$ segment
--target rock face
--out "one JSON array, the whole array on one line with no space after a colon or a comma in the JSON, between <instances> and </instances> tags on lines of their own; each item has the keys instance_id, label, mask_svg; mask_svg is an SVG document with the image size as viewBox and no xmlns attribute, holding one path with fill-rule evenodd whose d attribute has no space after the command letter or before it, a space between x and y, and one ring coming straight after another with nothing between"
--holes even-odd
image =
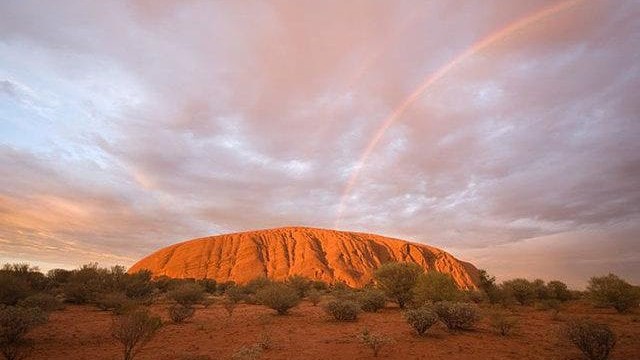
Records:
<instances>
[{"instance_id":1,"label":"rock face","mask_svg":"<svg viewBox=\"0 0 640 360\"><path fill-rule=\"evenodd\" d=\"M429 271L434 270L450 274L461 288L469 289L477 287L478 271L473 265L459 260L439 249L429 246L371 234L298 227L287 227L206 237L178 243L159 250L139 261L129 269L130 273L145 269L149 270L156 276L164 275L175 278L211 278L219 282L232 281L243 283L262 276L281 281L292 275L299 275L332 283L342 281L353 287L362 287L372 280L374 271L382 264L393 261L414 262Z\"/></svg>"}]
</instances>

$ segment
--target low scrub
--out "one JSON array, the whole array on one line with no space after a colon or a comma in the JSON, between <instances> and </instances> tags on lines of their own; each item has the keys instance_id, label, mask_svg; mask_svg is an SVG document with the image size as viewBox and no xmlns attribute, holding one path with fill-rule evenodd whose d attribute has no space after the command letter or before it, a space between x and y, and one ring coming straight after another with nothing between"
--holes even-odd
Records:
<instances>
[{"instance_id":1,"label":"low scrub","mask_svg":"<svg viewBox=\"0 0 640 360\"><path fill-rule=\"evenodd\" d=\"M50 312L64 309L64 304L60 301L54 296L49 294L42 293L38 293L28 297L18 302L19 306L29 308L38 308L46 312Z\"/></svg>"},{"instance_id":2,"label":"low scrub","mask_svg":"<svg viewBox=\"0 0 640 360\"><path fill-rule=\"evenodd\" d=\"M571 322L565 327L565 335L570 342L580 349L589 360L607 360L616 343L616 336L611 330L608 325L594 322L590 320L582 319Z\"/></svg>"},{"instance_id":3,"label":"low scrub","mask_svg":"<svg viewBox=\"0 0 640 360\"><path fill-rule=\"evenodd\" d=\"M416 304L421 305L428 303L443 301L459 301L464 296L453 279L450 275L434 271L430 271L420 276L417 281L416 285L413 290L414 296L413 300Z\"/></svg>"},{"instance_id":4,"label":"low scrub","mask_svg":"<svg viewBox=\"0 0 640 360\"><path fill-rule=\"evenodd\" d=\"M285 315L292 308L298 305L300 301L300 298L296 290L282 283L274 283L261 288L256 294L256 299L261 304L276 310L279 315Z\"/></svg>"},{"instance_id":5,"label":"low scrub","mask_svg":"<svg viewBox=\"0 0 640 360\"><path fill-rule=\"evenodd\" d=\"M322 298L322 292L318 290L312 288L308 293L307 295L307 299L311 302L313 306L316 306L321 302Z\"/></svg>"},{"instance_id":6,"label":"low scrub","mask_svg":"<svg viewBox=\"0 0 640 360\"><path fill-rule=\"evenodd\" d=\"M184 306L192 306L199 303L203 301L205 297L205 292L203 288L199 285L194 283L183 283L167 293L167 297L172 300Z\"/></svg>"},{"instance_id":7,"label":"low scrub","mask_svg":"<svg viewBox=\"0 0 640 360\"><path fill-rule=\"evenodd\" d=\"M436 312L440 321L446 325L449 330L467 330L472 329L480 318L478 310L476 306L471 304L456 302L458 303L450 302L440 302L435 305Z\"/></svg>"},{"instance_id":8,"label":"low scrub","mask_svg":"<svg viewBox=\"0 0 640 360\"><path fill-rule=\"evenodd\" d=\"M358 336L361 342L366 346L371 349L373 357L377 357L384 346L393 342L391 338L385 335L379 333L375 333L368 330L369 329L364 329Z\"/></svg>"},{"instance_id":9,"label":"low scrub","mask_svg":"<svg viewBox=\"0 0 640 360\"><path fill-rule=\"evenodd\" d=\"M517 319L503 312L498 312L491 315L490 320L491 327L493 328L496 333L502 336L508 336L512 334L518 323Z\"/></svg>"},{"instance_id":10,"label":"low scrub","mask_svg":"<svg viewBox=\"0 0 640 360\"><path fill-rule=\"evenodd\" d=\"M25 358L31 344L27 341L25 337L33 328L46 322L46 313L38 308L26 308L0 305L0 351L6 360L16 360Z\"/></svg>"},{"instance_id":11,"label":"low scrub","mask_svg":"<svg viewBox=\"0 0 640 360\"><path fill-rule=\"evenodd\" d=\"M325 311L335 319L339 321L355 321L360 310L359 304L354 301L341 299L333 300L326 304Z\"/></svg>"},{"instance_id":12,"label":"low scrub","mask_svg":"<svg viewBox=\"0 0 640 360\"><path fill-rule=\"evenodd\" d=\"M385 293L383 291L375 289L366 289L358 295L358 302L362 310L366 312L376 312L384 308L387 301Z\"/></svg>"},{"instance_id":13,"label":"low scrub","mask_svg":"<svg viewBox=\"0 0 640 360\"><path fill-rule=\"evenodd\" d=\"M173 323L181 323L193 317L195 313L195 309L191 306L188 306L180 304L173 304L168 308L168 312L169 316Z\"/></svg>"},{"instance_id":14,"label":"low scrub","mask_svg":"<svg viewBox=\"0 0 640 360\"><path fill-rule=\"evenodd\" d=\"M262 355L263 349L257 344L249 346L243 346L232 354L232 360L255 360L259 359Z\"/></svg>"},{"instance_id":15,"label":"low scrub","mask_svg":"<svg viewBox=\"0 0 640 360\"><path fill-rule=\"evenodd\" d=\"M418 308L406 310L403 315L408 324L421 336L425 334L428 329L435 324L438 320L438 316L433 306L423 306Z\"/></svg>"},{"instance_id":16,"label":"low scrub","mask_svg":"<svg viewBox=\"0 0 640 360\"><path fill-rule=\"evenodd\" d=\"M589 298L596 306L603 307L612 307L622 314L640 306L640 288L635 287L624 280L613 274L600 277L594 277L590 279L587 289Z\"/></svg>"},{"instance_id":17,"label":"low scrub","mask_svg":"<svg viewBox=\"0 0 640 360\"><path fill-rule=\"evenodd\" d=\"M138 310L122 316L116 317L112 325L112 336L116 341L120 343L123 349L124 360L132 360L155 335L162 325L160 317L151 316L147 310Z\"/></svg>"},{"instance_id":18,"label":"low scrub","mask_svg":"<svg viewBox=\"0 0 640 360\"><path fill-rule=\"evenodd\" d=\"M96 300L96 306L100 309L104 311L111 311L119 315L132 311L136 309L138 304L134 301L128 298L125 294L121 293L111 293L98 296Z\"/></svg>"}]
</instances>

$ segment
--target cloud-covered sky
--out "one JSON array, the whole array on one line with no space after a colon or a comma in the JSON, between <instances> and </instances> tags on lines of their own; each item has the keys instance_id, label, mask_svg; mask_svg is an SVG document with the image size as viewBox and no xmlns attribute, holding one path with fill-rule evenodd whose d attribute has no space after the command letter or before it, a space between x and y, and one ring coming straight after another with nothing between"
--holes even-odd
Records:
<instances>
[{"instance_id":1,"label":"cloud-covered sky","mask_svg":"<svg viewBox=\"0 0 640 360\"><path fill-rule=\"evenodd\" d=\"M90 261L129 265L152 250L190 238L248 229L301 225L378 233L438 246L501 277L558 278L580 287L591 276L612 271L638 283L640 276L640 2L632 0L537 1L107 1L103 2L10 0L0 3L0 262L29 261L44 268L77 266ZM439 77L409 102L385 132L379 132L385 121L434 73ZM381 136L367 156L362 157L378 132Z\"/></svg>"}]
</instances>

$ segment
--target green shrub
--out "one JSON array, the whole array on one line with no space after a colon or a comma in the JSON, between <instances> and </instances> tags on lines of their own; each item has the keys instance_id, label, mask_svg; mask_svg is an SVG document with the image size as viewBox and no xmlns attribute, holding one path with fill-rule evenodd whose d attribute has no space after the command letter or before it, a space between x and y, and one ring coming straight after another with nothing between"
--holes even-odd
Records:
<instances>
[{"instance_id":1,"label":"green shrub","mask_svg":"<svg viewBox=\"0 0 640 360\"><path fill-rule=\"evenodd\" d=\"M195 309L191 306L179 304L174 304L168 307L168 312L169 316L173 323L181 323L188 319L192 318L195 313Z\"/></svg>"},{"instance_id":2,"label":"green shrub","mask_svg":"<svg viewBox=\"0 0 640 360\"><path fill-rule=\"evenodd\" d=\"M474 305L466 303L443 302L435 303L435 309L440 321L446 325L449 330L468 330L473 328L475 324L480 318L477 307Z\"/></svg>"},{"instance_id":3,"label":"green shrub","mask_svg":"<svg viewBox=\"0 0 640 360\"><path fill-rule=\"evenodd\" d=\"M546 286L547 288L548 297L559 301L564 302L572 299L572 294L565 283L560 281L554 280L548 282Z\"/></svg>"},{"instance_id":4,"label":"green shrub","mask_svg":"<svg viewBox=\"0 0 640 360\"><path fill-rule=\"evenodd\" d=\"M259 290L274 283L274 282L266 277L262 276L251 280L243 286L240 287L245 294L256 295Z\"/></svg>"},{"instance_id":5,"label":"green shrub","mask_svg":"<svg viewBox=\"0 0 640 360\"><path fill-rule=\"evenodd\" d=\"M312 288L308 293L307 296L308 300L314 305L312 306L317 306L317 305L322 299L322 293L318 290Z\"/></svg>"},{"instance_id":6,"label":"green shrub","mask_svg":"<svg viewBox=\"0 0 640 360\"><path fill-rule=\"evenodd\" d=\"M64 309L64 304L55 297L55 296L43 293L39 293L30 296L20 301L18 305L22 307L33 308L33 307L38 308L46 312L49 312Z\"/></svg>"},{"instance_id":7,"label":"green shrub","mask_svg":"<svg viewBox=\"0 0 640 360\"><path fill-rule=\"evenodd\" d=\"M98 308L104 311L112 311L116 314L123 314L131 311L137 308L138 304L134 301L128 298L125 294L121 293L110 293L106 294L103 294L98 297L95 302Z\"/></svg>"},{"instance_id":8,"label":"green shrub","mask_svg":"<svg viewBox=\"0 0 640 360\"><path fill-rule=\"evenodd\" d=\"M435 271L430 271L419 277L413 290L414 294L414 302L419 305L421 305L432 302L447 301L457 301L461 299L463 295L452 277L446 274Z\"/></svg>"},{"instance_id":9,"label":"green shrub","mask_svg":"<svg viewBox=\"0 0 640 360\"><path fill-rule=\"evenodd\" d=\"M325 311L335 319L339 321L355 321L360 310L359 303L349 300L335 299L326 304Z\"/></svg>"},{"instance_id":10,"label":"green shrub","mask_svg":"<svg viewBox=\"0 0 640 360\"><path fill-rule=\"evenodd\" d=\"M358 302L362 310L366 312L376 312L381 309L385 307L387 301L385 293L380 290L374 289L364 289L358 296Z\"/></svg>"},{"instance_id":11,"label":"green shrub","mask_svg":"<svg viewBox=\"0 0 640 360\"><path fill-rule=\"evenodd\" d=\"M479 270L479 289L484 293L491 304L499 303L503 301L503 294L499 287L496 284L496 280L494 276L489 275L486 270Z\"/></svg>"},{"instance_id":12,"label":"green shrub","mask_svg":"<svg viewBox=\"0 0 640 360\"><path fill-rule=\"evenodd\" d=\"M416 331L418 335L422 335L432 326L438 321L438 316L436 312L432 306L425 305L418 308L408 310L404 311L403 315L408 324Z\"/></svg>"},{"instance_id":13,"label":"green shrub","mask_svg":"<svg viewBox=\"0 0 640 360\"><path fill-rule=\"evenodd\" d=\"M616 343L616 336L611 330L608 325L598 323L584 319L571 322L565 327L565 334L568 340L582 351L589 360L607 360Z\"/></svg>"},{"instance_id":14,"label":"green shrub","mask_svg":"<svg viewBox=\"0 0 640 360\"><path fill-rule=\"evenodd\" d=\"M377 333L372 332L365 328L358 336L358 337L363 344L368 347L372 350L373 357L377 357L382 348L386 345L392 342L392 339L385 335Z\"/></svg>"},{"instance_id":15,"label":"green shrub","mask_svg":"<svg viewBox=\"0 0 640 360\"><path fill-rule=\"evenodd\" d=\"M502 336L507 336L511 334L517 326L518 322L517 318L508 315L502 312L498 312L491 315L490 322L491 325L494 330L497 333Z\"/></svg>"},{"instance_id":16,"label":"green shrub","mask_svg":"<svg viewBox=\"0 0 640 360\"><path fill-rule=\"evenodd\" d=\"M618 312L623 313L639 306L640 302L640 290L614 274L610 274L600 277L594 277L590 279L587 289L589 298L596 306L605 307L614 307Z\"/></svg>"},{"instance_id":17,"label":"green shrub","mask_svg":"<svg viewBox=\"0 0 640 360\"><path fill-rule=\"evenodd\" d=\"M174 289L168 292L167 295L168 298L184 306L192 306L201 302L202 302L205 297L205 293L202 287L194 283L183 283Z\"/></svg>"},{"instance_id":18,"label":"green shrub","mask_svg":"<svg viewBox=\"0 0 640 360\"><path fill-rule=\"evenodd\" d=\"M384 291L387 296L398 304L403 309L408 302L412 299L413 295L412 291L415 286L419 276L425 271L422 267L414 263L399 263L388 263L383 265L375 271L374 275L377 284L380 289Z\"/></svg>"},{"instance_id":19,"label":"green shrub","mask_svg":"<svg viewBox=\"0 0 640 360\"><path fill-rule=\"evenodd\" d=\"M23 359L30 344L25 338L26 336L33 328L46 322L46 313L37 308L26 308L0 305L0 351L7 360L14 360Z\"/></svg>"},{"instance_id":20,"label":"green shrub","mask_svg":"<svg viewBox=\"0 0 640 360\"><path fill-rule=\"evenodd\" d=\"M519 278L506 281L502 283L501 287L507 296L511 297L519 303L523 305L528 305L532 303L537 298L536 285L525 279Z\"/></svg>"},{"instance_id":21,"label":"green shrub","mask_svg":"<svg viewBox=\"0 0 640 360\"><path fill-rule=\"evenodd\" d=\"M260 304L267 306L277 311L278 315L285 315L288 311L290 309L298 305L300 301L300 298L296 290L282 283L273 283L257 291L256 298Z\"/></svg>"},{"instance_id":22,"label":"green shrub","mask_svg":"<svg viewBox=\"0 0 640 360\"><path fill-rule=\"evenodd\" d=\"M162 325L160 317L151 316L147 310L139 310L127 314L123 316L115 317L112 326L112 337L123 346L124 360L132 360L140 352L144 345L150 341L155 335Z\"/></svg>"},{"instance_id":23,"label":"green shrub","mask_svg":"<svg viewBox=\"0 0 640 360\"><path fill-rule=\"evenodd\" d=\"M310 290L312 285L311 280L303 276L295 275L288 278L285 282L286 284L297 291L298 296L302 298L306 296L308 291Z\"/></svg>"},{"instance_id":24,"label":"green shrub","mask_svg":"<svg viewBox=\"0 0 640 360\"><path fill-rule=\"evenodd\" d=\"M126 296L132 299L144 300L150 298L153 294L156 288L152 280L152 273L148 270L142 270L132 274L124 274L122 277L121 283L119 287L123 290Z\"/></svg>"}]
</instances>

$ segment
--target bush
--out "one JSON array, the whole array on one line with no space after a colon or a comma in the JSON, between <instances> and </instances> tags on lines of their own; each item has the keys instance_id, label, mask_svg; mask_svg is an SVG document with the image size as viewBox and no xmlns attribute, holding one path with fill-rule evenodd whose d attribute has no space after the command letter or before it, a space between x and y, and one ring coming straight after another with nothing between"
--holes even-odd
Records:
<instances>
[{"instance_id":1,"label":"bush","mask_svg":"<svg viewBox=\"0 0 640 360\"><path fill-rule=\"evenodd\" d=\"M308 292L307 296L308 300L314 305L312 306L317 306L317 305L322 299L322 294L319 290L313 289L312 289Z\"/></svg>"},{"instance_id":2,"label":"bush","mask_svg":"<svg viewBox=\"0 0 640 360\"><path fill-rule=\"evenodd\" d=\"M386 295L394 301L403 309L408 302L412 299L413 295L412 291L416 283L418 278L425 270L415 263L388 263L383 265L375 271L374 276L379 288L384 291Z\"/></svg>"},{"instance_id":3,"label":"bush","mask_svg":"<svg viewBox=\"0 0 640 360\"><path fill-rule=\"evenodd\" d=\"M616 343L616 339L615 335L607 325L593 322L593 321L583 319L569 323L565 329L565 334L568 340L577 347L591 360L604 360L608 359L609 355Z\"/></svg>"},{"instance_id":4,"label":"bush","mask_svg":"<svg viewBox=\"0 0 640 360\"><path fill-rule=\"evenodd\" d=\"M449 330L467 330L473 328L475 324L480 318L477 307L473 305L465 303L441 302L435 304L435 309L439 319L446 325Z\"/></svg>"},{"instance_id":5,"label":"bush","mask_svg":"<svg viewBox=\"0 0 640 360\"><path fill-rule=\"evenodd\" d=\"M190 318L194 316L195 310L193 307L180 304L172 304L168 309L169 316L173 323L181 323Z\"/></svg>"},{"instance_id":6,"label":"bush","mask_svg":"<svg viewBox=\"0 0 640 360\"><path fill-rule=\"evenodd\" d=\"M435 271L431 271L420 276L417 281L414 290L414 302L419 305L421 305L432 302L447 301L457 301L461 299L463 294L459 289L452 277L446 274Z\"/></svg>"},{"instance_id":7,"label":"bush","mask_svg":"<svg viewBox=\"0 0 640 360\"><path fill-rule=\"evenodd\" d=\"M511 334L517 325L518 322L516 318L508 316L509 315L499 312L491 315L491 326L499 335L503 336L507 336Z\"/></svg>"},{"instance_id":8,"label":"bush","mask_svg":"<svg viewBox=\"0 0 640 360\"><path fill-rule=\"evenodd\" d=\"M33 293L33 292L29 284L26 280L19 278L8 273L0 272L0 304L7 305L16 305L19 301L24 299Z\"/></svg>"},{"instance_id":9,"label":"bush","mask_svg":"<svg viewBox=\"0 0 640 360\"><path fill-rule=\"evenodd\" d=\"M302 298L306 296L307 292L311 289L311 284L312 286L311 280L303 276L295 275L288 278L285 283L289 286L296 290L298 294L298 296Z\"/></svg>"},{"instance_id":10,"label":"bush","mask_svg":"<svg viewBox=\"0 0 640 360\"><path fill-rule=\"evenodd\" d=\"M46 322L46 314L41 310L37 308L25 308L0 305L0 351L7 360L16 360L24 358L26 349L29 344L26 340L25 337L33 328Z\"/></svg>"},{"instance_id":11,"label":"bush","mask_svg":"<svg viewBox=\"0 0 640 360\"><path fill-rule=\"evenodd\" d=\"M201 302L202 302L205 296L205 293L202 287L194 283L183 283L174 289L168 292L167 295L168 298L184 306L192 306Z\"/></svg>"},{"instance_id":12,"label":"bush","mask_svg":"<svg viewBox=\"0 0 640 360\"><path fill-rule=\"evenodd\" d=\"M432 326L438 321L438 316L436 312L432 306L423 306L418 308L406 310L403 315L409 325L416 331L418 335L422 335Z\"/></svg>"},{"instance_id":13,"label":"bush","mask_svg":"<svg viewBox=\"0 0 640 360\"><path fill-rule=\"evenodd\" d=\"M238 302L227 296L225 296L222 302L223 307L227 313L230 318L238 304Z\"/></svg>"},{"instance_id":14,"label":"bush","mask_svg":"<svg viewBox=\"0 0 640 360\"><path fill-rule=\"evenodd\" d=\"M358 298L358 302L362 310L366 312L376 312L381 309L385 307L387 299L385 293L380 290L374 289L366 289L359 294Z\"/></svg>"},{"instance_id":15,"label":"bush","mask_svg":"<svg viewBox=\"0 0 640 360\"><path fill-rule=\"evenodd\" d=\"M554 299L563 302L567 301L572 299L572 293L568 288L566 284L560 281L555 280L547 283L546 288L547 286L547 294L550 299Z\"/></svg>"},{"instance_id":16,"label":"bush","mask_svg":"<svg viewBox=\"0 0 640 360\"><path fill-rule=\"evenodd\" d=\"M299 304L300 298L296 290L282 283L273 283L257 291L256 298L260 304L267 306L277 311L278 315L284 315L293 307Z\"/></svg>"},{"instance_id":17,"label":"bush","mask_svg":"<svg viewBox=\"0 0 640 360\"><path fill-rule=\"evenodd\" d=\"M638 307L640 303L640 290L628 283L624 280L613 274L609 274L606 276L598 277L594 277L590 279L587 289L590 299L596 306L607 307L614 307L618 312L622 313Z\"/></svg>"},{"instance_id":18,"label":"bush","mask_svg":"<svg viewBox=\"0 0 640 360\"><path fill-rule=\"evenodd\" d=\"M202 287L205 292L211 294L215 294L217 290L217 284L216 280L204 278L197 281L196 283Z\"/></svg>"},{"instance_id":19,"label":"bush","mask_svg":"<svg viewBox=\"0 0 640 360\"><path fill-rule=\"evenodd\" d=\"M134 310L137 306L136 302L128 298L125 294L121 293L109 293L99 296L96 300L96 306L100 309L104 311L112 311L116 314L123 314L130 311Z\"/></svg>"},{"instance_id":20,"label":"bush","mask_svg":"<svg viewBox=\"0 0 640 360\"><path fill-rule=\"evenodd\" d=\"M479 270L479 289L484 293L491 304L495 304L501 302L503 299L503 295L501 289L495 284L496 280L494 276L489 275L486 270Z\"/></svg>"},{"instance_id":21,"label":"bush","mask_svg":"<svg viewBox=\"0 0 640 360\"><path fill-rule=\"evenodd\" d=\"M522 305L527 305L532 303L537 297L536 286L531 282L525 279L519 278L517 279L509 280L502 283L501 287L504 292L506 296L511 297L515 300Z\"/></svg>"},{"instance_id":22,"label":"bush","mask_svg":"<svg viewBox=\"0 0 640 360\"><path fill-rule=\"evenodd\" d=\"M357 336L365 346L369 347L372 351L374 357L377 357L381 349L387 344L391 343L392 339L384 335L376 333L371 332L367 329L365 329Z\"/></svg>"},{"instance_id":23,"label":"bush","mask_svg":"<svg viewBox=\"0 0 640 360\"><path fill-rule=\"evenodd\" d=\"M335 319L339 321L356 321L358 313L360 309L358 303L350 300L345 300L337 299L329 302L325 307L325 311Z\"/></svg>"},{"instance_id":24,"label":"bush","mask_svg":"<svg viewBox=\"0 0 640 360\"><path fill-rule=\"evenodd\" d=\"M133 274L124 274L122 281L121 287L127 297L140 300L149 299L153 294L155 290L155 286L152 280L152 273L147 270L141 270Z\"/></svg>"},{"instance_id":25,"label":"bush","mask_svg":"<svg viewBox=\"0 0 640 360\"><path fill-rule=\"evenodd\" d=\"M58 300L55 296L43 293L39 293L30 296L22 300L18 304L19 306L29 308L38 308L45 312L49 312L64 309L64 304Z\"/></svg>"},{"instance_id":26,"label":"bush","mask_svg":"<svg viewBox=\"0 0 640 360\"><path fill-rule=\"evenodd\" d=\"M162 325L160 317L150 316L148 310L139 310L123 316L115 318L112 327L112 337L123 346L124 360L132 360L138 354L145 344L150 341Z\"/></svg>"}]
</instances>

